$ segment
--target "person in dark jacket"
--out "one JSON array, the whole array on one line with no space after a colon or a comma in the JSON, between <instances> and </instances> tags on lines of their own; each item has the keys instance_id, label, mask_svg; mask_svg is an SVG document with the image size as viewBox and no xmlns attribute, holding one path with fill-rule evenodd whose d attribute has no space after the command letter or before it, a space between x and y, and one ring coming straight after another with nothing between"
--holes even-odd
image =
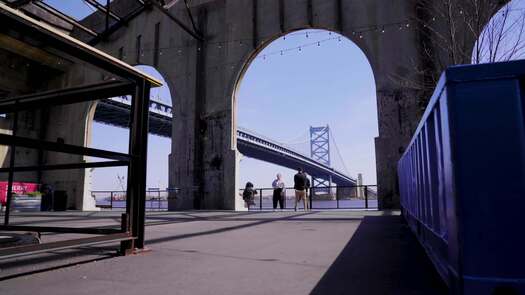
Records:
<instances>
[{"instance_id":1,"label":"person in dark jacket","mask_svg":"<svg viewBox=\"0 0 525 295\"><path fill-rule=\"evenodd\" d=\"M54 191L52 186L47 184L43 184L41 187L42 196L41 197L41 203L40 210L43 211L50 211L53 209L54 205L53 203L54 199Z\"/></svg>"},{"instance_id":2,"label":"person in dark jacket","mask_svg":"<svg viewBox=\"0 0 525 295\"><path fill-rule=\"evenodd\" d=\"M249 210L250 205L255 205L254 199L257 192L254 188L254 186L251 182L247 182L245 186L245 188L243 192L243 200L245 201L248 208Z\"/></svg>"},{"instance_id":3,"label":"person in dark jacket","mask_svg":"<svg viewBox=\"0 0 525 295\"><path fill-rule=\"evenodd\" d=\"M297 208L297 203L302 199L304 202L304 210L307 211L306 189L307 179L302 168L298 168L298 173L294 175L294 181L295 197L296 195L294 209L296 212Z\"/></svg>"}]
</instances>

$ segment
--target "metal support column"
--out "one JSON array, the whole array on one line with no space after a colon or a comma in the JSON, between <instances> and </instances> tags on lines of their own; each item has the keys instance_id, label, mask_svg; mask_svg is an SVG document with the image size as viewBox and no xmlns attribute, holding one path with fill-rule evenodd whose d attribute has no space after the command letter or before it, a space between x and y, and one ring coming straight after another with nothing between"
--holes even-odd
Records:
<instances>
[{"instance_id":1,"label":"metal support column","mask_svg":"<svg viewBox=\"0 0 525 295\"><path fill-rule=\"evenodd\" d=\"M16 145L12 144L10 147L10 159L8 177L8 183L6 199L6 207L4 219L4 225L7 226L9 225L10 212L12 200L12 195L14 178L14 174L16 151ZM18 111L13 113L13 119L12 132L13 136L16 136L18 121Z\"/></svg>"},{"instance_id":2,"label":"metal support column","mask_svg":"<svg viewBox=\"0 0 525 295\"><path fill-rule=\"evenodd\" d=\"M259 196L260 202L259 200L260 206L260 211L262 211L262 194L263 190L261 188Z\"/></svg>"},{"instance_id":3,"label":"metal support column","mask_svg":"<svg viewBox=\"0 0 525 295\"><path fill-rule=\"evenodd\" d=\"M145 204L146 200L146 184L147 150L148 127L149 115L149 99L150 85L145 81L138 81L132 102L131 111L132 122L136 122L130 128L129 154L132 156L128 170L126 205L126 212L128 216L128 220L131 222L128 229L136 240L130 244L122 245L124 254L128 254L135 249L144 249Z\"/></svg>"},{"instance_id":4,"label":"metal support column","mask_svg":"<svg viewBox=\"0 0 525 295\"><path fill-rule=\"evenodd\" d=\"M368 209L369 208L368 199L368 190L367 186L364 186L365 203L365 209Z\"/></svg>"}]
</instances>

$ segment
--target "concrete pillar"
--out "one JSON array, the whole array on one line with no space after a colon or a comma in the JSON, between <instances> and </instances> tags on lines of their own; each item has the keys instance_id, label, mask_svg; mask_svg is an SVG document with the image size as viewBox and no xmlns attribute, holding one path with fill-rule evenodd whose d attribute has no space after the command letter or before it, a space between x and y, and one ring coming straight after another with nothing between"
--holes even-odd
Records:
<instances>
[{"instance_id":1,"label":"concrete pillar","mask_svg":"<svg viewBox=\"0 0 525 295\"><path fill-rule=\"evenodd\" d=\"M400 205L397 189L396 165L416 126L425 106L422 102L428 94L411 90L395 79L400 76L406 79L418 79L415 69L424 62L424 50L421 45L421 31L413 26L409 28L388 28L384 34L380 31L381 24L416 20L416 5L421 1L347 0L315 0L309 1L263 0L214 1L196 0L191 2L191 9L206 42L199 42L182 30L162 13L155 9L146 11L131 21L117 33L97 46L115 55L121 52L124 60L133 63L137 62L134 53L140 52L141 48L135 48L137 36L141 36L141 45L147 48L167 48L162 53L146 51L140 58L140 63L150 65L157 64L172 88L174 112L172 154L170 158L170 186L181 189L169 205L170 209L191 209L197 206L202 209L241 209L237 180L238 154L236 150L236 103L235 92L250 62L260 50L274 39L292 31L307 28L321 28L341 33L357 44L369 60L375 76L379 123L379 136L375 139L378 180L379 203L381 208L394 208ZM183 0L171 4L169 12L181 19L187 19L187 12ZM363 32L363 39L357 31L361 26L377 24L378 30ZM123 0L115 0L112 5L116 9L127 7L131 2ZM84 22L100 27L100 16L93 15ZM160 40L153 40L159 35Z\"/></svg>"},{"instance_id":2,"label":"concrete pillar","mask_svg":"<svg viewBox=\"0 0 525 295\"><path fill-rule=\"evenodd\" d=\"M361 173L359 173L357 177L357 183L356 183L358 187L357 188L356 195L358 199L364 198L364 190L362 186L363 186L363 178Z\"/></svg>"}]
</instances>

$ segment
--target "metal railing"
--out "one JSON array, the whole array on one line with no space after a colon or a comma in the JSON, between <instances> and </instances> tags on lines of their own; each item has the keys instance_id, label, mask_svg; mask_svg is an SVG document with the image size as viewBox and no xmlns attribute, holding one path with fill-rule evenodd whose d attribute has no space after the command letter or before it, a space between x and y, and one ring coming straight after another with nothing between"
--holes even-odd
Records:
<instances>
[{"instance_id":1,"label":"metal railing","mask_svg":"<svg viewBox=\"0 0 525 295\"><path fill-rule=\"evenodd\" d=\"M113 210L114 209L120 209L124 210L126 207L126 191L91 191L91 196L95 199L96 203L96 207L103 209ZM168 199L169 191L165 190L147 190L146 193L146 201L145 206L146 210L153 211L162 211L168 209Z\"/></svg>"},{"instance_id":2,"label":"metal railing","mask_svg":"<svg viewBox=\"0 0 525 295\"><path fill-rule=\"evenodd\" d=\"M320 210L343 209L378 209L377 185L364 185L362 186L336 186L317 188L312 188L307 191L307 199L310 209ZM261 211L274 209L274 202L273 198L274 188L255 188L257 193L250 202L246 202L247 209ZM284 188L283 209L287 210L291 210L295 209L295 188ZM303 200L297 203L297 210L304 210ZM240 189L241 198L245 189ZM281 209L277 199L277 209Z\"/></svg>"}]
</instances>

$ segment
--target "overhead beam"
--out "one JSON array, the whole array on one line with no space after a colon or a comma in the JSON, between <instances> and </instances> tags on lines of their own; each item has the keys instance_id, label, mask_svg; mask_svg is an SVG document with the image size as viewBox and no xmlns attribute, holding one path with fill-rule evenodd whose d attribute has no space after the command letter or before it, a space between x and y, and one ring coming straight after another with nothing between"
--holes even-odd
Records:
<instances>
[{"instance_id":1,"label":"overhead beam","mask_svg":"<svg viewBox=\"0 0 525 295\"><path fill-rule=\"evenodd\" d=\"M130 82L125 82L116 80L112 80L95 84L85 85L58 90L54 90L0 100L0 113L9 113L23 110L36 109L46 107L76 103L117 96L126 95L133 92L135 85Z\"/></svg>"},{"instance_id":2,"label":"overhead beam","mask_svg":"<svg viewBox=\"0 0 525 295\"><path fill-rule=\"evenodd\" d=\"M94 31L81 24L81 23L69 16L65 14L44 2L37 1L39 2L37 2L32 3L36 6L42 9L48 13L74 26L91 35L92 36L96 36L99 34Z\"/></svg>"},{"instance_id":3,"label":"overhead beam","mask_svg":"<svg viewBox=\"0 0 525 295\"><path fill-rule=\"evenodd\" d=\"M90 45L93 46L108 37L119 29L123 26L130 22L133 19L139 15L144 11L150 7L151 6L147 4L145 5L140 6L125 16L119 21L118 21L112 25L106 30L86 43Z\"/></svg>"},{"instance_id":4,"label":"overhead beam","mask_svg":"<svg viewBox=\"0 0 525 295\"><path fill-rule=\"evenodd\" d=\"M105 8L107 7L94 0L84 0L84 1L105 14L108 14L113 18L118 21L121 21L122 18L116 14L111 11L112 10Z\"/></svg>"},{"instance_id":5,"label":"overhead beam","mask_svg":"<svg viewBox=\"0 0 525 295\"><path fill-rule=\"evenodd\" d=\"M18 8L22 6L31 3L29 2L37 1L41 1L39 0L18 0L10 2L6 0L3 0L3 2L8 4L10 6L16 8Z\"/></svg>"},{"instance_id":6,"label":"overhead beam","mask_svg":"<svg viewBox=\"0 0 525 295\"><path fill-rule=\"evenodd\" d=\"M0 173L7 173L11 171L16 172L27 172L38 171L67 170L83 169L96 168L100 168L119 167L126 166L130 163L127 161L105 161L103 162L85 162L81 163L59 164L52 165L32 166L26 166L7 168L0 168Z\"/></svg>"},{"instance_id":7,"label":"overhead beam","mask_svg":"<svg viewBox=\"0 0 525 295\"><path fill-rule=\"evenodd\" d=\"M5 27L10 28L14 28L23 35L29 35L37 39L41 40L44 44L48 44L54 48L79 60L98 68L112 73L125 79L133 80L135 82L142 80L146 80L154 87L162 86L161 82L149 75L144 73L108 54L102 51L92 47L70 36L56 30L56 29L35 20L20 12L0 3L0 23Z\"/></svg>"},{"instance_id":8,"label":"overhead beam","mask_svg":"<svg viewBox=\"0 0 525 295\"><path fill-rule=\"evenodd\" d=\"M42 65L44 65L57 70L65 72L71 64L71 62L65 59L63 59L39 48L35 47L4 34L0 34L0 48L1 48L10 52L28 59Z\"/></svg>"},{"instance_id":9,"label":"overhead beam","mask_svg":"<svg viewBox=\"0 0 525 295\"><path fill-rule=\"evenodd\" d=\"M204 38L198 32L193 30L187 26L181 21L173 14L162 6L161 4L154 0L150 2L152 3L154 7L158 9L174 22L182 29L187 33L196 39L200 41L204 41Z\"/></svg>"},{"instance_id":10,"label":"overhead beam","mask_svg":"<svg viewBox=\"0 0 525 295\"><path fill-rule=\"evenodd\" d=\"M121 153L96 149L67 144L22 137L5 134L0 134L0 145L5 145L9 146L13 145L18 147L22 147L30 149L41 149L47 151L81 155L114 160L121 161L129 161L133 157L129 155Z\"/></svg>"},{"instance_id":11,"label":"overhead beam","mask_svg":"<svg viewBox=\"0 0 525 295\"><path fill-rule=\"evenodd\" d=\"M189 7L189 2L188 0L184 0L184 1L186 8L187 13L192 25L194 32L195 32L200 35L202 35L198 29L197 29L190 6Z\"/></svg>"}]
</instances>

